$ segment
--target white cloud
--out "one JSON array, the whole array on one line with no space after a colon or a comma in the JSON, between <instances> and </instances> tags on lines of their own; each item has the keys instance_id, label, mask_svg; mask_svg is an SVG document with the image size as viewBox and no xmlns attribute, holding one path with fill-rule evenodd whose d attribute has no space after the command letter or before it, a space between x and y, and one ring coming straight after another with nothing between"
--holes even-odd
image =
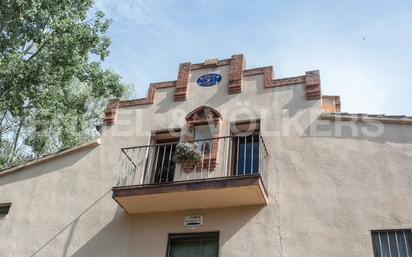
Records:
<instances>
[{"instance_id":1,"label":"white cloud","mask_svg":"<svg viewBox=\"0 0 412 257\"><path fill-rule=\"evenodd\" d=\"M159 6L155 5L155 1L141 0L123 0L119 1L107 0L97 0L95 4L95 9L100 10L104 12L110 17L115 17L115 21L124 23L131 22L135 25L144 25L156 23L157 19L155 14Z\"/></svg>"},{"instance_id":2,"label":"white cloud","mask_svg":"<svg viewBox=\"0 0 412 257\"><path fill-rule=\"evenodd\" d=\"M112 53L108 60L108 64L123 75L128 81L133 79L140 92L146 92L147 85L151 82L175 79L178 63L185 61L196 61L215 56L226 58L236 53L244 53L250 67L274 65L276 77L303 75L306 70L321 69L322 93L341 95L343 111L356 112L402 114L412 114L412 105L407 105L410 83L407 74L412 68L410 61L412 54L410 48L412 37L406 32L412 25L406 7L400 8L393 4L379 5L372 5L371 1L359 2L354 0L337 3L327 2L313 4L276 1L268 1L258 4L250 2L241 4L234 1L213 1L137 0L97 0L95 9L103 10L113 21L110 33L112 40Z\"/></svg>"}]
</instances>

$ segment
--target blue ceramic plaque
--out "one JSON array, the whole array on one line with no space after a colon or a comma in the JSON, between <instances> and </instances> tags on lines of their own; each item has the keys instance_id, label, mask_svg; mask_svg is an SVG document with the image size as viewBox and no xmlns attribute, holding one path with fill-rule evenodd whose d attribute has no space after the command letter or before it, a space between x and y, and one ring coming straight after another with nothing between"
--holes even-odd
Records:
<instances>
[{"instance_id":1,"label":"blue ceramic plaque","mask_svg":"<svg viewBox=\"0 0 412 257\"><path fill-rule=\"evenodd\" d=\"M216 85L221 81L222 77L220 74L212 73L208 74L203 75L197 79L197 84L202 87L208 87Z\"/></svg>"}]
</instances>

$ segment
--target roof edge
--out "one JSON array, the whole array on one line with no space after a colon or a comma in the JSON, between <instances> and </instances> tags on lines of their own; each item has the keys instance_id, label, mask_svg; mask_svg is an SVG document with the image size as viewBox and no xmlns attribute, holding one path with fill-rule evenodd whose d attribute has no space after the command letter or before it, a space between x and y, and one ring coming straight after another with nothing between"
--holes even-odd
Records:
<instances>
[{"instance_id":1,"label":"roof edge","mask_svg":"<svg viewBox=\"0 0 412 257\"><path fill-rule=\"evenodd\" d=\"M214 68L222 66L229 66L227 94L234 94L242 93L244 82L244 78L248 76L263 75L263 80L264 88L276 88L286 86L298 85L303 84L306 90L306 100L310 101L315 100L321 100L321 83L319 70L306 71L304 75L277 79L275 76L273 66L268 66L249 69L246 69L246 61L243 54L237 54L228 59L219 60L216 58L208 59L201 63L192 64L191 62L181 63L179 66L176 80L152 83L149 86L146 97L137 99L125 100L114 99L108 103L103 120L103 126L109 126L115 124L119 108L154 104L157 89L174 88L173 99L177 102L186 100L188 95L189 81L190 71L209 68Z\"/></svg>"},{"instance_id":2,"label":"roof edge","mask_svg":"<svg viewBox=\"0 0 412 257\"><path fill-rule=\"evenodd\" d=\"M342 121L365 122L365 123L370 122L379 122L389 124L412 125L412 117L408 116L400 115L388 115L382 114L376 115L372 114L352 113L346 113L342 112L330 113L325 112L321 114L320 119L325 120Z\"/></svg>"},{"instance_id":3,"label":"roof edge","mask_svg":"<svg viewBox=\"0 0 412 257\"><path fill-rule=\"evenodd\" d=\"M73 153L84 149L95 147L99 145L100 145L100 138L99 138L80 144L74 146L42 157L35 159L13 166L0 170L0 177L5 176L23 169L26 168L41 164L42 163L58 158L65 156L65 155Z\"/></svg>"}]
</instances>

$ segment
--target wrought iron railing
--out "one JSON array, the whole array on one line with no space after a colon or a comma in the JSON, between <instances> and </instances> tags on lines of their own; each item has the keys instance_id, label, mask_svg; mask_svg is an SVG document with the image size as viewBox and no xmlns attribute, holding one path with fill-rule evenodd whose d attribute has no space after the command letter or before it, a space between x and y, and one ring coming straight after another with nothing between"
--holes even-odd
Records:
<instances>
[{"instance_id":1,"label":"wrought iron railing","mask_svg":"<svg viewBox=\"0 0 412 257\"><path fill-rule=\"evenodd\" d=\"M120 163L119 175L116 187L145 185L167 183L174 183L184 181L207 179L238 176L246 176L259 174L262 182L267 191L269 155L263 139L259 133L250 135L230 136L184 142L192 146L201 157L196 162L184 161L180 161L176 159L176 152L178 148L178 143L169 143L132 147L122 148Z\"/></svg>"}]
</instances>

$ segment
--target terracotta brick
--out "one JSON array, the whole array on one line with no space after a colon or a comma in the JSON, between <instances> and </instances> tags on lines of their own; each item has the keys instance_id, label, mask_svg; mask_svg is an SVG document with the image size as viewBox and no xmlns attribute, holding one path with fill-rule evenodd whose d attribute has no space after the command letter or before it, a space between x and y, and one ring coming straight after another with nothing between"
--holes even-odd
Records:
<instances>
[{"instance_id":1,"label":"terracotta brick","mask_svg":"<svg viewBox=\"0 0 412 257\"><path fill-rule=\"evenodd\" d=\"M331 96L323 95L322 98L322 107L326 113L327 112L332 113L341 111L341 107L340 96Z\"/></svg>"},{"instance_id":2,"label":"terracotta brick","mask_svg":"<svg viewBox=\"0 0 412 257\"><path fill-rule=\"evenodd\" d=\"M197 125L204 125L210 123L208 122L213 122L214 126L218 128L214 131L213 138L218 138L220 134L221 114L215 110L209 107L205 106L201 106L190 112L186 117L186 121L191 133L186 135L185 140L190 142L194 140L193 135L194 137L194 127ZM212 170L216 168L217 159L219 144L219 139L212 139L212 146L210 154L204 158L204 163L203 168ZM193 170L195 167L195 165L192 164L183 166L183 169L187 172ZM196 167L197 170L201 168L202 165L197 164ZM208 167L210 162L210 168ZM206 115L209 114L210 116Z\"/></svg>"},{"instance_id":3,"label":"terracotta brick","mask_svg":"<svg viewBox=\"0 0 412 257\"><path fill-rule=\"evenodd\" d=\"M189 63L183 63L179 65L179 67L178 76L176 84L175 94L174 95L175 101L182 101L186 100L188 88L188 82L191 64Z\"/></svg>"},{"instance_id":4,"label":"terracotta brick","mask_svg":"<svg viewBox=\"0 0 412 257\"><path fill-rule=\"evenodd\" d=\"M243 71L246 63L243 54L238 54L240 55L234 55L231 57L231 61L229 71L229 81L228 90L229 94L233 94L242 92L242 89Z\"/></svg>"},{"instance_id":5,"label":"terracotta brick","mask_svg":"<svg viewBox=\"0 0 412 257\"><path fill-rule=\"evenodd\" d=\"M306 72L306 99L309 100L320 100L321 98L321 91L320 74L318 70L313 70L315 71L310 71Z\"/></svg>"},{"instance_id":6,"label":"terracotta brick","mask_svg":"<svg viewBox=\"0 0 412 257\"><path fill-rule=\"evenodd\" d=\"M252 69L244 70L243 72L243 76L251 76L264 74L264 88L271 87L271 86L273 78L273 67L271 66L266 66L268 67L263 67Z\"/></svg>"},{"instance_id":7,"label":"terracotta brick","mask_svg":"<svg viewBox=\"0 0 412 257\"><path fill-rule=\"evenodd\" d=\"M117 100L110 100L106 108L105 113L103 120L104 124L106 125L110 125L114 124L117 118L117 114L119 106L119 100L115 99Z\"/></svg>"},{"instance_id":8,"label":"terracotta brick","mask_svg":"<svg viewBox=\"0 0 412 257\"><path fill-rule=\"evenodd\" d=\"M280 79L276 79L272 81L271 87L278 87L294 85L307 83L306 82L306 76L298 76L296 77L284 78Z\"/></svg>"},{"instance_id":9,"label":"terracotta brick","mask_svg":"<svg viewBox=\"0 0 412 257\"><path fill-rule=\"evenodd\" d=\"M243 85L243 76L263 75L265 88L288 86L301 84L305 84L306 90L306 100L317 100L321 99L321 91L319 71L307 71L306 75L279 79L273 79L274 75L273 66L262 67L245 70L246 61L243 55L234 55L229 59L220 60L214 59L207 60L203 63L193 64L189 62L180 64L177 77L178 80L154 83L150 84L147 95L147 97L138 99L120 101L116 100L109 104L106 110L104 120L104 124L114 124L117 114L117 108L123 107L145 105L154 103L156 91L158 89L170 88L175 87L174 98L175 101L185 101L187 97L188 91L189 75L191 70L202 69L210 67L217 67L229 65L229 78L228 93L231 94L241 93Z\"/></svg>"},{"instance_id":10,"label":"terracotta brick","mask_svg":"<svg viewBox=\"0 0 412 257\"><path fill-rule=\"evenodd\" d=\"M218 67L228 65L230 65L231 61L231 59L225 59L221 60L217 60L217 62L209 62L209 60L206 61L202 63L192 64L191 65L190 70L195 70L207 68L212 67Z\"/></svg>"}]
</instances>

